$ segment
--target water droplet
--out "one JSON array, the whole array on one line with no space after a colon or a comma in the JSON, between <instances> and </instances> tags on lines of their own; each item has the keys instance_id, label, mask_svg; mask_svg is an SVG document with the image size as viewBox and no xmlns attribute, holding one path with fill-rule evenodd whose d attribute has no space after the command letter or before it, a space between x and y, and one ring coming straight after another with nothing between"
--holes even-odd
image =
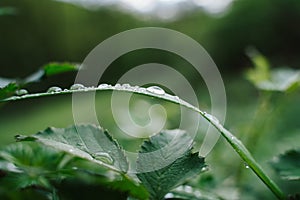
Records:
<instances>
[{"instance_id":1,"label":"water droplet","mask_svg":"<svg viewBox=\"0 0 300 200\"><path fill-rule=\"evenodd\" d=\"M208 171L210 169L206 166L202 168L201 171L201 172Z\"/></svg>"},{"instance_id":2,"label":"water droplet","mask_svg":"<svg viewBox=\"0 0 300 200\"><path fill-rule=\"evenodd\" d=\"M70 90L78 90L83 89L86 87L84 85L80 84L73 84L70 88Z\"/></svg>"},{"instance_id":3,"label":"water droplet","mask_svg":"<svg viewBox=\"0 0 300 200\"><path fill-rule=\"evenodd\" d=\"M130 88L131 87L130 84L122 84L122 87L125 88Z\"/></svg>"},{"instance_id":4,"label":"water droplet","mask_svg":"<svg viewBox=\"0 0 300 200\"><path fill-rule=\"evenodd\" d=\"M112 158L108 153L102 152L99 152L92 154L92 157L97 160L101 161L107 164L113 164L113 162L114 162Z\"/></svg>"},{"instance_id":5,"label":"water droplet","mask_svg":"<svg viewBox=\"0 0 300 200\"><path fill-rule=\"evenodd\" d=\"M63 90L59 87L53 86L54 87L50 87L47 91L47 93L51 93L60 92Z\"/></svg>"},{"instance_id":6,"label":"water droplet","mask_svg":"<svg viewBox=\"0 0 300 200\"><path fill-rule=\"evenodd\" d=\"M73 149L69 149L69 152L72 153L75 151Z\"/></svg>"},{"instance_id":7,"label":"water droplet","mask_svg":"<svg viewBox=\"0 0 300 200\"><path fill-rule=\"evenodd\" d=\"M174 198L174 194L170 193L167 193L164 198Z\"/></svg>"},{"instance_id":8,"label":"water droplet","mask_svg":"<svg viewBox=\"0 0 300 200\"><path fill-rule=\"evenodd\" d=\"M19 96L28 94L28 91L25 89L21 89L19 90L18 90L14 93Z\"/></svg>"},{"instance_id":9,"label":"water droplet","mask_svg":"<svg viewBox=\"0 0 300 200\"><path fill-rule=\"evenodd\" d=\"M246 163L244 163L246 169L249 169L250 168L248 164Z\"/></svg>"},{"instance_id":10,"label":"water droplet","mask_svg":"<svg viewBox=\"0 0 300 200\"><path fill-rule=\"evenodd\" d=\"M216 117L205 112L204 113L204 114L209 120L214 122L219 123L219 121Z\"/></svg>"},{"instance_id":11,"label":"water droplet","mask_svg":"<svg viewBox=\"0 0 300 200\"><path fill-rule=\"evenodd\" d=\"M78 170L78 167L72 167L73 170Z\"/></svg>"},{"instance_id":12,"label":"water droplet","mask_svg":"<svg viewBox=\"0 0 300 200\"><path fill-rule=\"evenodd\" d=\"M122 87L121 84L117 83L116 85L115 83L115 88L118 89Z\"/></svg>"},{"instance_id":13,"label":"water droplet","mask_svg":"<svg viewBox=\"0 0 300 200\"><path fill-rule=\"evenodd\" d=\"M177 187L178 192L179 191L183 191L184 189L185 188L181 185L182 186Z\"/></svg>"},{"instance_id":14,"label":"water droplet","mask_svg":"<svg viewBox=\"0 0 300 200\"><path fill-rule=\"evenodd\" d=\"M62 90L65 92L70 91L67 89Z\"/></svg>"},{"instance_id":15,"label":"water droplet","mask_svg":"<svg viewBox=\"0 0 300 200\"><path fill-rule=\"evenodd\" d=\"M98 87L99 89L103 89L108 87L110 85L103 83L101 84L99 84Z\"/></svg>"},{"instance_id":16,"label":"water droplet","mask_svg":"<svg viewBox=\"0 0 300 200\"><path fill-rule=\"evenodd\" d=\"M133 91L137 91L139 88L139 86L134 86L133 89Z\"/></svg>"},{"instance_id":17,"label":"water droplet","mask_svg":"<svg viewBox=\"0 0 300 200\"><path fill-rule=\"evenodd\" d=\"M184 189L184 191L188 193L192 193L192 187L190 186L185 186Z\"/></svg>"},{"instance_id":18,"label":"water droplet","mask_svg":"<svg viewBox=\"0 0 300 200\"><path fill-rule=\"evenodd\" d=\"M161 88L157 86L151 86L147 88L147 91L152 93L160 95L164 95L165 93L165 91Z\"/></svg>"},{"instance_id":19,"label":"water droplet","mask_svg":"<svg viewBox=\"0 0 300 200\"><path fill-rule=\"evenodd\" d=\"M200 198L201 196L201 192L198 190L197 189L194 193L197 198Z\"/></svg>"}]
</instances>

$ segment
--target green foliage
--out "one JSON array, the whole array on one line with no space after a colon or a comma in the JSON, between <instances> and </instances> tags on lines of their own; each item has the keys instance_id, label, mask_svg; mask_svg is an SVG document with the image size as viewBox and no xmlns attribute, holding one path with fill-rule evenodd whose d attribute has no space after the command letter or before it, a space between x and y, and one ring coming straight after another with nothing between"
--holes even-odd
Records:
<instances>
[{"instance_id":1,"label":"green foliage","mask_svg":"<svg viewBox=\"0 0 300 200\"><path fill-rule=\"evenodd\" d=\"M24 99L30 98L34 98L40 96L45 96L70 93L77 92L85 92L107 90L124 91L129 92L136 93L153 97L166 100L178 104L198 113L212 125L217 129L226 140L236 152L245 162L249 168L251 168L253 171L266 185L279 199L283 199L284 195L280 189L270 177L265 173L260 165L256 161L252 155L242 142L229 131L223 127L220 123L217 118L207 113L202 111L196 107L185 101L176 96L171 95L164 92L163 94L161 93L154 92L150 89L136 86L134 87L127 84L122 85L118 84L114 86L106 84L104 86L102 85L96 88L94 87L86 87L77 84L75 89L73 89L51 93L45 92L47 93L30 94L19 97L13 97L1 100L5 102L8 101ZM20 137L21 141L22 140L27 138ZM33 138L30 137L26 139L32 140Z\"/></svg>"},{"instance_id":2,"label":"green foliage","mask_svg":"<svg viewBox=\"0 0 300 200\"><path fill-rule=\"evenodd\" d=\"M297 150L290 150L281 155L274 157L271 163L272 166L279 175L284 179L291 180L295 180L300 181L300 149L295 149Z\"/></svg>"},{"instance_id":3,"label":"green foliage","mask_svg":"<svg viewBox=\"0 0 300 200\"><path fill-rule=\"evenodd\" d=\"M65 63L61 63L53 62L48 64L44 66L43 65L44 75L46 76L50 76L66 72L70 71L74 71L79 70L79 65L77 64Z\"/></svg>"},{"instance_id":4,"label":"green foliage","mask_svg":"<svg viewBox=\"0 0 300 200\"><path fill-rule=\"evenodd\" d=\"M188 179L197 175L206 170L206 166L204 163L204 158L199 157L196 153L192 153L192 147L188 147L185 151L176 156L175 161L168 165L160 169L156 170L154 169L158 166L161 165L173 155L185 148L184 146L188 145L192 139L184 131L177 130L165 131L158 134L150 138L150 140L144 142L139 153L139 157L137 161L137 170L142 171L148 168L150 172L144 172L136 174L150 193L150 199L163 199L164 197L170 190L183 183ZM152 156L147 155L147 153L154 152L156 153Z\"/></svg>"}]
</instances>

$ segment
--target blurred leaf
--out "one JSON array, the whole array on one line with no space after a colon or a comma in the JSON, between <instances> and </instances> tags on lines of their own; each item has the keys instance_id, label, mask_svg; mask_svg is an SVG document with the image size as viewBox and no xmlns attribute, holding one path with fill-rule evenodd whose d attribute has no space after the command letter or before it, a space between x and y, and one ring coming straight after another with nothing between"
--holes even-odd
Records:
<instances>
[{"instance_id":1,"label":"blurred leaf","mask_svg":"<svg viewBox=\"0 0 300 200\"><path fill-rule=\"evenodd\" d=\"M300 85L300 70L296 70L285 68L270 70L270 65L266 58L257 51L253 49L248 50L248 55L252 61L254 65L254 69L248 70L246 74L248 80L254 84L258 89L269 91L280 91L282 92L291 91L298 88Z\"/></svg>"},{"instance_id":2,"label":"blurred leaf","mask_svg":"<svg viewBox=\"0 0 300 200\"><path fill-rule=\"evenodd\" d=\"M0 88L2 88L8 85L13 82L17 82L16 81L15 79L3 78L0 77Z\"/></svg>"},{"instance_id":3,"label":"blurred leaf","mask_svg":"<svg viewBox=\"0 0 300 200\"><path fill-rule=\"evenodd\" d=\"M81 125L75 126L76 125L66 128L49 128L36 134L32 136L16 136L18 141L36 141L60 150L65 151L73 155L90 160L90 161L117 171L127 172L128 167L128 163L123 151L114 139L110 136L108 132L99 127L92 125Z\"/></svg>"},{"instance_id":4,"label":"blurred leaf","mask_svg":"<svg viewBox=\"0 0 300 200\"><path fill-rule=\"evenodd\" d=\"M19 88L18 84L14 82L10 82L12 83L9 83L2 88L0 88L0 99L2 99L6 98L15 94L15 93Z\"/></svg>"},{"instance_id":5,"label":"blurred leaf","mask_svg":"<svg viewBox=\"0 0 300 200\"><path fill-rule=\"evenodd\" d=\"M0 16L5 15L13 15L17 14L17 12L16 8L12 7L0 7Z\"/></svg>"},{"instance_id":6,"label":"blurred leaf","mask_svg":"<svg viewBox=\"0 0 300 200\"><path fill-rule=\"evenodd\" d=\"M298 150L290 150L281 155L278 156L274 158L271 162L272 166L275 170L283 179L292 180L300 180L300 149L296 149Z\"/></svg>"},{"instance_id":7,"label":"blurred leaf","mask_svg":"<svg viewBox=\"0 0 300 200\"><path fill-rule=\"evenodd\" d=\"M191 153L192 148L190 144L191 137L184 131L178 130L168 130L151 137L149 141L145 141L142 145L137 162L137 169L139 173L137 175L150 194L150 199L163 199L166 194L171 190L188 179L206 170L206 166L204 162L204 158L198 157L198 153ZM170 162L167 160L175 154L177 158L171 163L166 166L162 163ZM146 170L146 164L151 166L156 170L154 171ZM146 155L151 152L155 154L148 156ZM160 164L163 168L156 169ZM181 148L185 150L181 154ZM184 148L188 145L188 149ZM180 151L180 155L176 154Z\"/></svg>"},{"instance_id":8,"label":"blurred leaf","mask_svg":"<svg viewBox=\"0 0 300 200\"><path fill-rule=\"evenodd\" d=\"M52 62L54 63L50 63L44 66L43 67L44 73L46 76L50 76L58 74L65 73L63 72L75 71L79 70L79 65L77 64L68 63L64 63Z\"/></svg>"},{"instance_id":9,"label":"blurred leaf","mask_svg":"<svg viewBox=\"0 0 300 200\"><path fill-rule=\"evenodd\" d=\"M270 65L267 59L255 49L253 48L248 48L246 52L247 54L251 60L254 66L254 69L249 69L246 74L246 75L248 79L249 80L256 85L262 81L268 80L270 77Z\"/></svg>"},{"instance_id":10,"label":"blurred leaf","mask_svg":"<svg viewBox=\"0 0 300 200\"><path fill-rule=\"evenodd\" d=\"M60 174L58 170L61 165L61 159L65 155L52 149L46 148L38 144L30 143L16 143L11 145L7 146L0 151L0 169L4 171L8 172L8 175L1 179L1 182L5 182L6 186L11 189L24 188L32 186L38 186L50 189L51 186L47 178L50 178L54 173L56 176L56 178L60 178L63 174Z\"/></svg>"}]
</instances>

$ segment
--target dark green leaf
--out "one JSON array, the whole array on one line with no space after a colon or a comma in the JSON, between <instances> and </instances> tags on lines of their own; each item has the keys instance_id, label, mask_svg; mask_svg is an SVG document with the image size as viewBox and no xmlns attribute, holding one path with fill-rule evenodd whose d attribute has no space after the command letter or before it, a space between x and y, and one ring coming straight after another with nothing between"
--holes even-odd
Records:
<instances>
[{"instance_id":1,"label":"dark green leaf","mask_svg":"<svg viewBox=\"0 0 300 200\"><path fill-rule=\"evenodd\" d=\"M62 174L60 174L58 170L63 166L61 162L64 155L60 152L55 151L52 149L46 148L38 144L32 143L16 143L18 144L13 144L6 147L0 151L0 169L8 173L9 174L0 180L3 182L5 182L7 187L11 189L24 188L32 186L38 186L46 188L51 188L51 186L47 179L51 177L52 174L56 174L56 178L60 178Z\"/></svg>"},{"instance_id":2,"label":"dark green leaf","mask_svg":"<svg viewBox=\"0 0 300 200\"><path fill-rule=\"evenodd\" d=\"M296 149L298 150L290 150L285 153L274 158L271 162L272 166L275 170L283 179L292 180L300 180L300 149Z\"/></svg>"},{"instance_id":3,"label":"dark green leaf","mask_svg":"<svg viewBox=\"0 0 300 200\"><path fill-rule=\"evenodd\" d=\"M77 126L73 126L66 128L49 128L36 134L32 136L18 136L16 137L18 141L34 140L57 149L62 150L79 157L87 159L91 161L107 167L114 170L119 171L126 172L128 168L128 163L123 151L117 143L109 134L108 132L99 127L92 125L79 125Z\"/></svg>"},{"instance_id":4,"label":"dark green leaf","mask_svg":"<svg viewBox=\"0 0 300 200\"><path fill-rule=\"evenodd\" d=\"M16 91L17 91L19 87L17 83L13 82L11 83L10 83L6 85L2 88L0 88L0 99L3 99L8 97L14 95Z\"/></svg>"},{"instance_id":5,"label":"dark green leaf","mask_svg":"<svg viewBox=\"0 0 300 200\"><path fill-rule=\"evenodd\" d=\"M58 74L65 73L63 72L75 71L79 70L79 66L78 64L66 63L62 63L52 62L54 63L50 63L44 66L43 67L44 72L45 76L50 76Z\"/></svg>"},{"instance_id":6,"label":"dark green leaf","mask_svg":"<svg viewBox=\"0 0 300 200\"><path fill-rule=\"evenodd\" d=\"M139 153L139 157L137 163L137 169L139 173L137 175L150 194L150 199L163 199L166 194L172 189L186 181L188 179L206 170L206 166L204 162L204 158L199 157L197 153L192 153L192 141L190 137L186 132L179 130L167 130L169 131L164 131L150 138L150 140L143 143L141 151ZM152 167L154 171L150 171Z\"/></svg>"},{"instance_id":7,"label":"dark green leaf","mask_svg":"<svg viewBox=\"0 0 300 200\"><path fill-rule=\"evenodd\" d=\"M5 15L15 15L17 12L16 8L12 7L0 7L0 16Z\"/></svg>"}]
</instances>

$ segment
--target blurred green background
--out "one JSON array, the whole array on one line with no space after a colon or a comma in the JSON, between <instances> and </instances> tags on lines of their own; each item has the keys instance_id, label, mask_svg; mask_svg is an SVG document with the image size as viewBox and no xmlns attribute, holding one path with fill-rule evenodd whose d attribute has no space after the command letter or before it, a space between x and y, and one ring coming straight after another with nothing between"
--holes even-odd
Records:
<instances>
[{"instance_id":1,"label":"blurred green background","mask_svg":"<svg viewBox=\"0 0 300 200\"><path fill-rule=\"evenodd\" d=\"M288 194L300 187L299 183L282 181L276 178L268 162L274 156L292 147L299 147L300 142L299 105L300 96L298 91L291 94L281 93L266 93L258 91L245 77L245 71L253 65L245 53L246 48L250 46L254 47L267 57L271 63L272 67L288 67L299 69L300 59L300 0L237 0L230 3L225 10L218 12L209 12L205 6L198 6L190 2L180 1L180 9L175 10L180 14L167 18L162 18L155 14L139 13L129 9L124 9L116 4L111 5L86 7L74 4L50 0L0 0L0 76L8 78L22 78L34 72L44 64L53 61L82 62L89 52L102 41L109 37L122 31L139 27L154 26L170 28L181 32L198 41L209 53L217 65L223 77L228 101L226 127L233 131L249 148L255 157ZM0 146L13 142L13 136L17 134L33 134L49 126L65 127L73 123L71 96L57 96L19 101L1 105L0 126ZM235 153L221 138L218 143L207 159L211 172L218 183L216 191L229 199L273 199L272 195L253 173L246 169ZM123 72L143 63L156 62L179 68L187 64L184 60L166 52L155 50L145 50L132 52L119 58L111 65L107 75L101 81L114 84ZM76 73L68 73L50 78L40 83L35 83L26 88L31 92L45 91L49 87L54 85L66 88L73 84ZM113 122L111 111L105 108L110 106L110 92L97 95L97 111L101 112L101 123L112 132L120 132ZM172 118L168 120L169 127L176 128L178 114L176 106L166 103ZM196 90L201 91L202 85L197 85L197 78L187 71L186 76L193 84ZM204 102L199 102L202 109L209 109L209 96L205 93ZM168 10L161 8L157 14L162 14ZM126 146L126 141L122 144Z\"/></svg>"}]
</instances>

